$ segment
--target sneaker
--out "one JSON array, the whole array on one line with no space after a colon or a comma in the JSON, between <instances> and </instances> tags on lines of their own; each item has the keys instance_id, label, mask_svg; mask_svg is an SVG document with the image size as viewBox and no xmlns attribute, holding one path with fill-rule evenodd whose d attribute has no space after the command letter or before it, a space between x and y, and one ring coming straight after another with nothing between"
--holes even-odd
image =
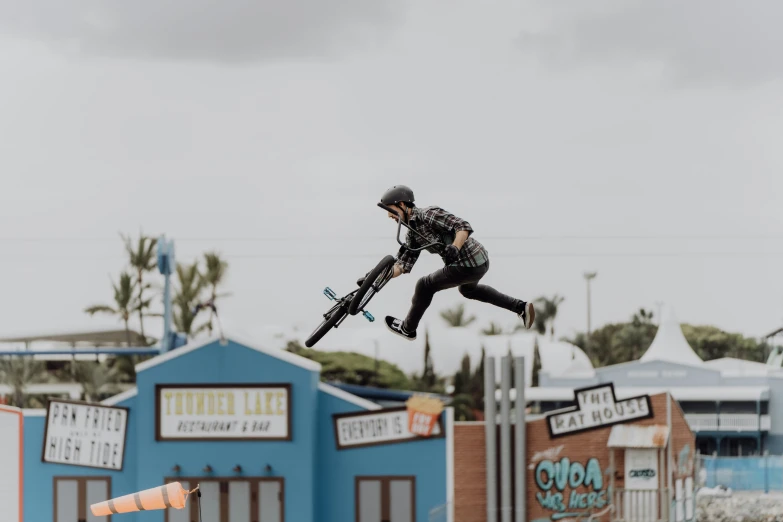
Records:
<instances>
[{"instance_id":1,"label":"sneaker","mask_svg":"<svg viewBox=\"0 0 783 522\"><path fill-rule=\"evenodd\" d=\"M408 332L404 329L402 325L403 321L390 316L386 316L385 321L387 328L394 333L403 337L409 340L416 340L416 332Z\"/></svg>"},{"instance_id":2,"label":"sneaker","mask_svg":"<svg viewBox=\"0 0 783 522\"><path fill-rule=\"evenodd\" d=\"M530 329L534 323L535 317L535 312L534 307L532 302L526 302L522 312L517 315L523 320L523 323L526 329Z\"/></svg>"}]
</instances>

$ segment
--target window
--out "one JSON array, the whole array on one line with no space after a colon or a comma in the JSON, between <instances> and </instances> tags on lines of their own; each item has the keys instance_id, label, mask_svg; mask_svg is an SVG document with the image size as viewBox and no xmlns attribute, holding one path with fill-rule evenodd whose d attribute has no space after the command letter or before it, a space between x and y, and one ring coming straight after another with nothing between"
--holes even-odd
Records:
<instances>
[{"instance_id":1,"label":"window","mask_svg":"<svg viewBox=\"0 0 783 522\"><path fill-rule=\"evenodd\" d=\"M280 478L229 477L225 478L200 477L180 478L165 478L165 483L179 481L184 489L191 490L198 484L201 492L201 513L203 521L218 522L284 522L284 480ZM166 509L165 522L199 522L197 493L193 493L188 499L188 504L185 509Z\"/></svg>"},{"instance_id":2,"label":"window","mask_svg":"<svg viewBox=\"0 0 783 522\"><path fill-rule=\"evenodd\" d=\"M54 513L53 522L111 522L112 516L100 517L94 516L89 508L91 504L109 500L111 491L111 477L81 477L54 477L54 497L53 501Z\"/></svg>"},{"instance_id":3,"label":"window","mask_svg":"<svg viewBox=\"0 0 783 522\"><path fill-rule=\"evenodd\" d=\"M415 522L415 476L359 476L355 478L356 522Z\"/></svg>"}]
</instances>

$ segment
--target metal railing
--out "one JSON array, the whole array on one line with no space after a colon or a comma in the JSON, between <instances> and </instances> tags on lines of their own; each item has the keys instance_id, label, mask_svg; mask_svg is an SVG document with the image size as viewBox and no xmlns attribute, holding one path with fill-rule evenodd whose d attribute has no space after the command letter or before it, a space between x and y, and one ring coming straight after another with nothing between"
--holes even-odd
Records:
<instances>
[{"instance_id":1,"label":"metal railing","mask_svg":"<svg viewBox=\"0 0 783 522\"><path fill-rule=\"evenodd\" d=\"M668 489L642 490L632 490L621 488L615 488L614 495L612 522L668 522L669 516Z\"/></svg>"},{"instance_id":2,"label":"metal railing","mask_svg":"<svg viewBox=\"0 0 783 522\"><path fill-rule=\"evenodd\" d=\"M768 431L771 426L770 415L744 414L730 414L726 413L716 414L709 414L685 414L686 421L693 431L731 431L735 432L740 431Z\"/></svg>"}]
</instances>

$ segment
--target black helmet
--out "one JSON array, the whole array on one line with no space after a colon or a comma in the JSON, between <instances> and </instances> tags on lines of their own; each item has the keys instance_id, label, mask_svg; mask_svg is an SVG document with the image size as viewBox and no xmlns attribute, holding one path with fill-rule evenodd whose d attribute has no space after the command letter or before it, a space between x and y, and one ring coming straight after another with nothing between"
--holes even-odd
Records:
<instances>
[{"instance_id":1,"label":"black helmet","mask_svg":"<svg viewBox=\"0 0 783 522\"><path fill-rule=\"evenodd\" d=\"M411 205L415 202L414 195L412 189L404 185L395 185L387 190L383 195L381 199L381 203L391 206L401 202Z\"/></svg>"}]
</instances>

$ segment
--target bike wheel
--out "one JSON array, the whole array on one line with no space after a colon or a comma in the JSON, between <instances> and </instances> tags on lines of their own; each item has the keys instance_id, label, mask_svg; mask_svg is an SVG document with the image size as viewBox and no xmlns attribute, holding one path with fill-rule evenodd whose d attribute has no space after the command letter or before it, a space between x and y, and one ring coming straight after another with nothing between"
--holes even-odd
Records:
<instances>
[{"instance_id":1,"label":"bike wheel","mask_svg":"<svg viewBox=\"0 0 783 522\"><path fill-rule=\"evenodd\" d=\"M348 309L349 315L355 315L362 310L374 295L389 281L395 260L393 256L387 255L377 264L367 276L362 285L352 299Z\"/></svg>"},{"instance_id":2,"label":"bike wheel","mask_svg":"<svg viewBox=\"0 0 783 522\"><path fill-rule=\"evenodd\" d=\"M323 321L312 333L305 342L305 346L309 348L313 346L346 315L347 311L345 305L342 304L326 314Z\"/></svg>"}]
</instances>

